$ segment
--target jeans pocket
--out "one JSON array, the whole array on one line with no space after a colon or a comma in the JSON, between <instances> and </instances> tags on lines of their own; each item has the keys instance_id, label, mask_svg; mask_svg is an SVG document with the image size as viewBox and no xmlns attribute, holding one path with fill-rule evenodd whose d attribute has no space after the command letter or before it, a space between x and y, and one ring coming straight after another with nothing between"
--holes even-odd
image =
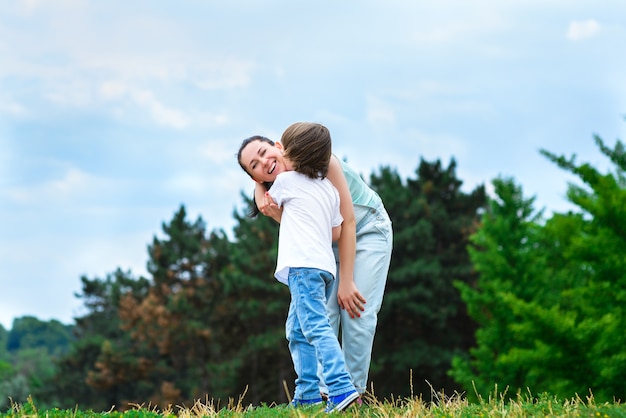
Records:
<instances>
[{"instance_id":1,"label":"jeans pocket","mask_svg":"<svg viewBox=\"0 0 626 418\"><path fill-rule=\"evenodd\" d=\"M386 216L378 212L374 226L378 232L379 231L387 241L392 235L392 225L390 219Z\"/></svg>"}]
</instances>

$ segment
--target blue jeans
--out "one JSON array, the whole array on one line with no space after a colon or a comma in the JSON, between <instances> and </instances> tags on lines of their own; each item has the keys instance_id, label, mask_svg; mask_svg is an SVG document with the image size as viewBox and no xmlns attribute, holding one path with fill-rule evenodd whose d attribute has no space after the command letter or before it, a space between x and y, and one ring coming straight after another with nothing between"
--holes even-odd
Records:
<instances>
[{"instance_id":1,"label":"blue jeans","mask_svg":"<svg viewBox=\"0 0 626 418\"><path fill-rule=\"evenodd\" d=\"M335 396L355 390L350 377L347 371L345 361L337 338L330 324L326 310L326 303L327 297L330 293L334 279L333 275L327 271L311 268L290 268L288 276L288 282L291 295L291 300L286 325L286 333L296 375L294 399L303 400L315 399L320 397L319 379L317 375L318 363L322 365L322 376L327 385L330 396Z\"/></svg>"},{"instance_id":2,"label":"blue jeans","mask_svg":"<svg viewBox=\"0 0 626 418\"><path fill-rule=\"evenodd\" d=\"M337 289L339 280L339 260L338 251L335 244L335 255L337 262L337 275L338 279L334 281L332 292L328 297L327 308L331 325L338 336L341 327L341 342L348 371L352 378L353 383L359 393L363 393L367 388L367 383L378 313L381 307L391 259L393 234L391 221L382 203L382 201L373 206L354 205L356 224L356 253L354 267L354 279L356 287L366 300L365 308L360 317L351 318L347 312L339 307L337 297ZM325 387L322 382L320 390L325 391Z\"/></svg>"}]
</instances>

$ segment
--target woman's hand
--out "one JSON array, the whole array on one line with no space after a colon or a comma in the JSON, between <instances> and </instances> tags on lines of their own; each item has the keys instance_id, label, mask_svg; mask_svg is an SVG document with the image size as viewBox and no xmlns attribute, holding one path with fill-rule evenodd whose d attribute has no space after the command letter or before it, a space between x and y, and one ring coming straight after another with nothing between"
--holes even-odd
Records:
<instances>
[{"instance_id":1,"label":"woman's hand","mask_svg":"<svg viewBox=\"0 0 626 418\"><path fill-rule=\"evenodd\" d=\"M347 311L351 318L360 317L360 313L365 310L363 305L367 302L356 287L353 280L344 280L340 279L337 295L339 306Z\"/></svg>"},{"instance_id":2,"label":"woman's hand","mask_svg":"<svg viewBox=\"0 0 626 418\"><path fill-rule=\"evenodd\" d=\"M280 223L281 218L282 214L282 207L278 207L278 206L269 193L270 192L265 192L261 204L257 202L259 210L263 215L273 218L276 222Z\"/></svg>"}]
</instances>

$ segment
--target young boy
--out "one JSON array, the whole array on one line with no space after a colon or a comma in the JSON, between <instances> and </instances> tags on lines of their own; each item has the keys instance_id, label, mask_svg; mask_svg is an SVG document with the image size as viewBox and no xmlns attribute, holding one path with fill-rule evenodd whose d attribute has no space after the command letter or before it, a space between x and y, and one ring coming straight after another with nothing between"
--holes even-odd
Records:
<instances>
[{"instance_id":1,"label":"young boy","mask_svg":"<svg viewBox=\"0 0 626 418\"><path fill-rule=\"evenodd\" d=\"M286 332L290 351L297 376L293 406L322 404L317 373L319 362L322 366L322 374L329 393L326 412L342 411L352 404L359 396L346 369L345 361L337 338L330 324L326 308L326 302L332 286L336 264L332 249L332 241L338 237L343 219L339 211L339 197L337 191L329 180L325 178L331 154L331 138L327 128L319 124L307 123L295 123L285 130L281 139L284 149L284 157L287 170L278 174L268 193L278 206L283 208L279 232L278 256L275 277L281 282L290 286L291 300L286 326ZM242 155L254 155L243 150Z\"/></svg>"}]
</instances>

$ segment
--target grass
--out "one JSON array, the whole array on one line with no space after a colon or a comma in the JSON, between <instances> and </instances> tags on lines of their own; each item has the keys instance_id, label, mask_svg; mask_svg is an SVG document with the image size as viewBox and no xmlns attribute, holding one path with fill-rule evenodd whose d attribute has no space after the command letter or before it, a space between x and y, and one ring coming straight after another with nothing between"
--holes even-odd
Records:
<instances>
[{"instance_id":1,"label":"grass","mask_svg":"<svg viewBox=\"0 0 626 418\"><path fill-rule=\"evenodd\" d=\"M579 417L602 418L626 417L626 406L618 402L612 403L596 403L591 395L583 399L579 397L564 400L545 394L534 396L529 393L525 395L519 394L513 399L496 391L486 399L479 397L479 402L471 403L459 393L449 397L442 394L433 394L433 399L428 401L415 397L379 400L367 393L364 397L364 405L354 406L342 413L334 413L329 416L381 418L394 417L479 418L504 417L508 418L529 417ZM197 401L192 407L171 407L161 411L153 407L142 405L132 405L130 410L122 412L113 410L105 412L54 409L39 411L30 397L25 404L14 404L6 413L0 413L0 418L55 418L59 417L88 418L196 418L204 417L235 418L241 417L258 418L300 417L326 417L323 407L291 408L285 405L267 405L255 406L243 404L244 395L238 400L231 399L228 405L222 407L210 401Z\"/></svg>"}]
</instances>

